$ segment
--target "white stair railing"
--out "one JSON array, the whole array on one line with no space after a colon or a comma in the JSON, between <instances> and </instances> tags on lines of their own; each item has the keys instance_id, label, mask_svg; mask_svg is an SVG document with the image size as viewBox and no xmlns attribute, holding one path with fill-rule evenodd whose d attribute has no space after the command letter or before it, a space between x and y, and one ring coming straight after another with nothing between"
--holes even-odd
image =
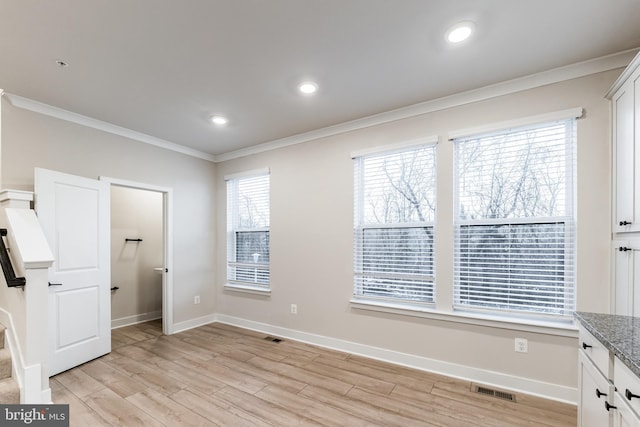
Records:
<instances>
[{"instance_id":1,"label":"white stair railing","mask_svg":"<svg viewBox=\"0 0 640 427\"><path fill-rule=\"evenodd\" d=\"M21 388L21 403L51 403L51 391L49 387L48 368L48 271L54 259L34 211L30 207L30 203L33 199L33 193L20 191L0 191L0 228L6 228L7 234L4 242L9 250L9 257L16 276L24 278L24 286L10 287L5 283L0 283L0 321L6 325L9 332L8 342L14 363L14 376ZM5 281L3 276L0 281Z\"/></svg>"}]
</instances>

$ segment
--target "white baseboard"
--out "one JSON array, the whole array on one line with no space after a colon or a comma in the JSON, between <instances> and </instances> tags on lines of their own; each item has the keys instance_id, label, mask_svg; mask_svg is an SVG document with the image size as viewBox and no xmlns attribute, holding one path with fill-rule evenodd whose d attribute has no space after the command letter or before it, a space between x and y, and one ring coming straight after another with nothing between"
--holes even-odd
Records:
<instances>
[{"instance_id":1,"label":"white baseboard","mask_svg":"<svg viewBox=\"0 0 640 427\"><path fill-rule=\"evenodd\" d=\"M276 336L295 340L318 346L362 356L399 365L496 387L576 405L577 400L577 388L569 387L472 367L460 365L419 356L328 337L280 327L221 314L215 315L215 321Z\"/></svg>"},{"instance_id":2,"label":"white baseboard","mask_svg":"<svg viewBox=\"0 0 640 427\"><path fill-rule=\"evenodd\" d=\"M51 390L48 385L42 383L43 375L42 377L43 365L37 364L26 366L20 345L17 340L17 336L11 314L4 309L0 309L0 322L6 327L5 334L5 347L10 350L12 361L12 376L17 383L20 389L20 403L37 404L46 404L51 403Z\"/></svg>"},{"instance_id":3,"label":"white baseboard","mask_svg":"<svg viewBox=\"0 0 640 427\"><path fill-rule=\"evenodd\" d=\"M217 315L213 314L212 315L208 315L186 321L182 322L174 323L173 326L173 333L177 333L215 322L217 318Z\"/></svg>"},{"instance_id":4,"label":"white baseboard","mask_svg":"<svg viewBox=\"0 0 640 427\"><path fill-rule=\"evenodd\" d=\"M42 364L36 364L26 367L24 374L24 386L23 393L21 393L21 404L47 404L52 402L51 394L51 390L48 386L43 389L42 380Z\"/></svg>"},{"instance_id":5,"label":"white baseboard","mask_svg":"<svg viewBox=\"0 0 640 427\"><path fill-rule=\"evenodd\" d=\"M18 384L21 390L21 395L23 395L25 381L24 380L25 372L26 368L23 355L19 344L16 339L17 335L15 331L11 314L4 309L0 309L0 323L5 326L5 347L9 348L12 360L12 375Z\"/></svg>"},{"instance_id":6,"label":"white baseboard","mask_svg":"<svg viewBox=\"0 0 640 427\"><path fill-rule=\"evenodd\" d=\"M131 325L148 321L162 318L162 311L154 311L152 312L144 313L111 320L111 328L113 329Z\"/></svg>"}]
</instances>

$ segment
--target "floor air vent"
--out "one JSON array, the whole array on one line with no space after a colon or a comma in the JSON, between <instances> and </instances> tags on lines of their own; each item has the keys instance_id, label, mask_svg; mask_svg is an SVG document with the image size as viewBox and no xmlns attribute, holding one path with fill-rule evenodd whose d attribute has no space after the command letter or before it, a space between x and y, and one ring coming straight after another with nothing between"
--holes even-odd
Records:
<instances>
[{"instance_id":1,"label":"floor air vent","mask_svg":"<svg viewBox=\"0 0 640 427\"><path fill-rule=\"evenodd\" d=\"M273 342L278 343L282 341L282 339L269 336L266 336L264 339L268 341L269 341Z\"/></svg>"},{"instance_id":2,"label":"floor air vent","mask_svg":"<svg viewBox=\"0 0 640 427\"><path fill-rule=\"evenodd\" d=\"M473 390L477 393L490 396L504 400L515 402L516 399L514 394L498 390L496 390L483 386L475 385Z\"/></svg>"}]
</instances>

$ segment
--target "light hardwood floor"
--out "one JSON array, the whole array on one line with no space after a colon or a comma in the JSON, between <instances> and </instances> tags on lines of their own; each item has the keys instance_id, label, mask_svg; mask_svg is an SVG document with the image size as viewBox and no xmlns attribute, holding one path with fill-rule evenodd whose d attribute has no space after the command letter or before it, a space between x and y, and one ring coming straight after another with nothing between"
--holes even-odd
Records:
<instances>
[{"instance_id":1,"label":"light hardwood floor","mask_svg":"<svg viewBox=\"0 0 640 427\"><path fill-rule=\"evenodd\" d=\"M51 385L54 403L70 403L70 426L296 426L300 425L373 426L576 426L576 407L517 393L515 403L472 392L470 383L287 340L278 343L265 339L266 335L221 324L208 325L170 336L162 336L160 321L156 321L112 330L112 353L51 378Z\"/></svg>"}]
</instances>

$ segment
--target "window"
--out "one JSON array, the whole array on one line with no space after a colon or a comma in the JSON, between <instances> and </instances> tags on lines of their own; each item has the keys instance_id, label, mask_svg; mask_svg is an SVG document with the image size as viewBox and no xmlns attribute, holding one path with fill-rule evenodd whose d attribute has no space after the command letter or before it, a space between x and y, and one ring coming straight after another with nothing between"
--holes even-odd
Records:
<instances>
[{"instance_id":1,"label":"window","mask_svg":"<svg viewBox=\"0 0 640 427\"><path fill-rule=\"evenodd\" d=\"M227 279L229 284L256 286L268 289L270 281L269 208L269 201L270 179L268 172L261 171L237 177L227 177Z\"/></svg>"},{"instance_id":2,"label":"window","mask_svg":"<svg viewBox=\"0 0 640 427\"><path fill-rule=\"evenodd\" d=\"M459 309L485 309L519 313L570 316L574 308L575 292L575 255L574 182L576 120L570 119L454 139L456 170L455 182L456 190L454 237L454 306Z\"/></svg>"},{"instance_id":3,"label":"window","mask_svg":"<svg viewBox=\"0 0 640 427\"><path fill-rule=\"evenodd\" d=\"M355 173L354 296L358 298L391 300L416 303L432 303L434 299L434 229L435 207L435 144L396 151L355 157Z\"/></svg>"}]
</instances>

